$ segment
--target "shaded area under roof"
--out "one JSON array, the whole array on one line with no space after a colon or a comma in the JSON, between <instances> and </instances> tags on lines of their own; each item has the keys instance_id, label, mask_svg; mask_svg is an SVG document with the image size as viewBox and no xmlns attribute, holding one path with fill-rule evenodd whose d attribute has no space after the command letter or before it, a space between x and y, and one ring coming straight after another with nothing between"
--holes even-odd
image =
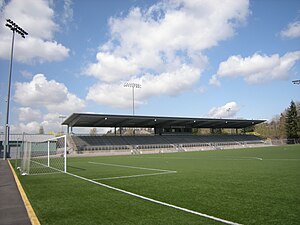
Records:
<instances>
[{"instance_id":1,"label":"shaded area under roof","mask_svg":"<svg viewBox=\"0 0 300 225\"><path fill-rule=\"evenodd\" d=\"M119 127L152 128L166 128L175 127L198 128L238 128L236 129L244 128L264 122L266 120L255 120L233 119L223 119L201 118L172 117L150 116L139 116L121 115L99 114L77 113L73 113L61 124L70 127Z\"/></svg>"}]
</instances>

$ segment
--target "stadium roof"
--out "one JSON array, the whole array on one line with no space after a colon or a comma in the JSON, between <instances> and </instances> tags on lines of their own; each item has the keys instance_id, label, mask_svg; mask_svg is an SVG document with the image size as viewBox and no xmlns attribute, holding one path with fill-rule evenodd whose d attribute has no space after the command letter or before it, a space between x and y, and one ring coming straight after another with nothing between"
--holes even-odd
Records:
<instances>
[{"instance_id":1,"label":"stadium roof","mask_svg":"<svg viewBox=\"0 0 300 225\"><path fill-rule=\"evenodd\" d=\"M266 120L255 120L233 119L223 119L201 118L172 117L150 116L141 116L119 115L99 114L77 113L73 113L61 124L70 127L124 127L147 128L163 128L176 127L199 128L243 128L258 124L263 122Z\"/></svg>"}]
</instances>

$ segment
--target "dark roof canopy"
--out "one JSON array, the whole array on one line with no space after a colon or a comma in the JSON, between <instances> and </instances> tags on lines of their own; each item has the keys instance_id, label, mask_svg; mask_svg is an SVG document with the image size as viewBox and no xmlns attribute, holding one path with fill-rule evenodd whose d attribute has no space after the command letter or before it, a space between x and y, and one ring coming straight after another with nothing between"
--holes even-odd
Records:
<instances>
[{"instance_id":1,"label":"dark roof canopy","mask_svg":"<svg viewBox=\"0 0 300 225\"><path fill-rule=\"evenodd\" d=\"M243 128L247 127L264 122L266 120L255 120L233 119L223 119L201 118L170 117L152 116L141 116L119 115L99 114L77 113L72 113L61 125L67 125L70 127L124 127L147 128L165 128L176 127L199 128Z\"/></svg>"}]
</instances>

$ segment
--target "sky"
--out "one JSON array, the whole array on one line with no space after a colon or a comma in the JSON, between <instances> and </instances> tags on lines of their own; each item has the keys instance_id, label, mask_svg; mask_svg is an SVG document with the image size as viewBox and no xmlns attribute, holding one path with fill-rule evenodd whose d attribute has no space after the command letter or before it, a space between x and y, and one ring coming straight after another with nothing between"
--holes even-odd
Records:
<instances>
[{"instance_id":1,"label":"sky","mask_svg":"<svg viewBox=\"0 0 300 225\"><path fill-rule=\"evenodd\" d=\"M67 117L76 112L132 115L132 88L124 87L125 82L140 84L141 88L134 88L135 115L218 118L271 119L282 112L289 106L291 101L300 101L300 85L296 85L291 82L300 78L300 0L279 1L275 0L167 0L163 1L145 0L84 0L0 0L0 131L4 130L6 115L6 104L12 33L6 25L6 19L11 19L29 33L25 39L15 34L9 121L11 132L18 133L22 132L37 133L41 125L46 132L57 132L61 130L62 115Z\"/></svg>"}]
</instances>

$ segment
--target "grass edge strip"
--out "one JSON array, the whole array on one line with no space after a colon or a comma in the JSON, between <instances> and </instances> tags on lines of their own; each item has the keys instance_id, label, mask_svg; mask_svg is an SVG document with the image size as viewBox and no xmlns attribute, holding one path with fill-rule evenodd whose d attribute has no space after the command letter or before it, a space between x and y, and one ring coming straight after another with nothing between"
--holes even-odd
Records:
<instances>
[{"instance_id":1,"label":"grass edge strip","mask_svg":"<svg viewBox=\"0 0 300 225\"><path fill-rule=\"evenodd\" d=\"M26 209L28 215L32 225L40 225L40 223L35 213L31 204L28 199L26 194L17 176L9 160L8 159L8 163L12 172L16 183L20 194Z\"/></svg>"}]
</instances>

